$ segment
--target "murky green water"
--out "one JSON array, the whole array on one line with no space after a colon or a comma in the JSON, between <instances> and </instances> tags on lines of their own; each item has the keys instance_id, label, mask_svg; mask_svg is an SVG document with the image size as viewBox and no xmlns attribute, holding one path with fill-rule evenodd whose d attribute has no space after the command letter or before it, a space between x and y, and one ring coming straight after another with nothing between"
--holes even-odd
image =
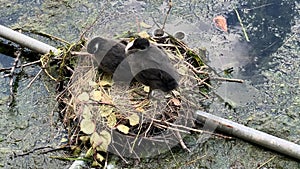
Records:
<instances>
[{"instance_id":1,"label":"murky green water","mask_svg":"<svg viewBox=\"0 0 300 169\"><path fill-rule=\"evenodd\" d=\"M173 1L173 8L166 25L166 30L171 33L178 31L184 31L187 35L185 41L191 48L204 47L208 50L208 59L212 67L219 71L230 67L234 68L233 77L247 80L246 84L241 85L223 84L216 91L226 101L230 100L236 103L235 111L226 109L223 102L215 100L208 111L212 113L294 142L300 144L300 124L299 120L300 102L299 37L299 2L287 0L257 0L249 2L229 1L179 1ZM70 41L76 41L84 30L100 15L98 21L87 33L87 37L98 35L109 37L113 37L125 31L138 31L145 30L151 33L156 27L154 23L162 24L167 7L167 3L163 1L111 1L107 2L66 0L62 1L10 1L2 0L0 4L0 24L22 29L43 31ZM6 168L66 168L70 162L64 162L49 158L50 154L38 155L40 151L21 157L13 158L12 150L17 154L39 147L59 145L63 127L55 112L55 95L53 83L43 75L27 90L26 86L39 70L39 67L27 67L18 81L18 87L15 106L10 108L5 105L9 92L8 79L1 78L0 125L0 165ZM110 157L111 163L119 166L141 168L255 168L274 157L265 167L270 168L300 168L300 162L238 139L228 140L217 138L201 139L202 135L194 134L185 139L188 147L193 151L189 153L177 147L172 152L153 159L142 159L142 163L137 163L133 160L127 165L115 156ZM216 29L211 19L217 15L226 15L229 26L229 35ZM250 38L250 42L246 42L240 26L232 7L232 3L236 6L240 14ZM137 24L137 20L154 26L149 29L139 28ZM34 37L53 45L60 45L39 36L30 34ZM55 155L62 155L58 151Z\"/></svg>"}]
</instances>

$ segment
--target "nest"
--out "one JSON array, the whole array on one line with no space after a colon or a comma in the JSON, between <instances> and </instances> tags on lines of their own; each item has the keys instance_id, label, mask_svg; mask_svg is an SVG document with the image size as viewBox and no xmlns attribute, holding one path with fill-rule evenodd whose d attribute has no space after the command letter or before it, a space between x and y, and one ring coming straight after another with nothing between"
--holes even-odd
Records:
<instances>
[{"instance_id":1,"label":"nest","mask_svg":"<svg viewBox=\"0 0 300 169\"><path fill-rule=\"evenodd\" d=\"M193 115L196 110L203 109L201 102L206 99L202 91L207 88L208 74L201 70L203 63L200 63L195 57L201 58L193 52L181 42L173 38L166 38L156 39L158 45L165 49L168 54L171 61L180 74L180 80L178 88L167 94L159 91L155 91L152 97L148 99L148 88L137 82L133 82L129 85L115 84L112 80L112 76L104 73L99 73L92 58L87 56L80 56L78 65L71 79L71 84L69 88L72 97L69 102L71 108L69 112L74 116L80 126L80 131L77 138L82 141L85 140L90 144L90 150L101 152L110 152L123 157L141 158L154 156L163 153L179 143L186 148L182 140L185 134L189 134L189 129L194 126L194 120Z\"/></svg>"}]
</instances>

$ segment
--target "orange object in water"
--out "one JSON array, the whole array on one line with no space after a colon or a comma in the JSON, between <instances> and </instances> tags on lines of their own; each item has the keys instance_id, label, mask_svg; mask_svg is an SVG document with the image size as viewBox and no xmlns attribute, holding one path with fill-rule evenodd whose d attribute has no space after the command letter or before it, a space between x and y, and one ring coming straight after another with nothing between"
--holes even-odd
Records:
<instances>
[{"instance_id":1,"label":"orange object in water","mask_svg":"<svg viewBox=\"0 0 300 169\"><path fill-rule=\"evenodd\" d=\"M214 24L215 22L216 27L220 29L225 32L229 31L228 30L227 25L226 18L220 15L218 16L216 16L213 20Z\"/></svg>"}]
</instances>

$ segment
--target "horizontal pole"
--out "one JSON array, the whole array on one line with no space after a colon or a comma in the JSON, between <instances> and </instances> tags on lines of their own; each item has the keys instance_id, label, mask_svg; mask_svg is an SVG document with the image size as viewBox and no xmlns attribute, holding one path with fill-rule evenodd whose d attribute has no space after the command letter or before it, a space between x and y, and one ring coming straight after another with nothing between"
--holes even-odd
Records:
<instances>
[{"instance_id":1,"label":"horizontal pole","mask_svg":"<svg viewBox=\"0 0 300 169\"><path fill-rule=\"evenodd\" d=\"M6 27L2 25L0 25L0 37L2 37L6 39L14 42L37 52L43 54L45 54L51 51L55 53L53 54L58 54L58 50L54 47L37 40L23 34Z\"/></svg>"},{"instance_id":2,"label":"horizontal pole","mask_svg":"<svg viewBox=\"0 0 300 169\"><path fill-rule=\"evenodd\" d=\"M214 125L217 125L217 129L223 132L234 136L245 140L262 146L264 147L278 152L300 160L300 145L294 143L274 136L245 126L231 121L211 114L201 111L198 110L196 113L197 117L197 120L202 121L200 122L205 123L207 120Z\"/></svg>"}]
</instances>

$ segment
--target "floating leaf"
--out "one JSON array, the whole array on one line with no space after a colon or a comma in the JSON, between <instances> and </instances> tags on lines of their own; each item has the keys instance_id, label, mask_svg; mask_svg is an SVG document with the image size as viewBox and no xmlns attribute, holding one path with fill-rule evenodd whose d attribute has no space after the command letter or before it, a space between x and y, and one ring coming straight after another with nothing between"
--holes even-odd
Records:
<instances>
[{"instance_id":1,"label":"floating leaf","mask_svg":"<svg viewBox=\"0 0 300 169\"><path fill-rule=\"evenodd\" d=\"M111 142L111 137L110 133L104 130L101 132L100 131L100 136L102 141L103 141L101 145L100 145L96 148L98 152L99 151L107 152L108 147Z\"/></svg>"},{"instance_id":2,"label":"floating leaf","mask_svg":"<svg viewBox=\"0 0 300 169\"><path fill-rule=\"evenodd\" d=\"M128 119L131 126L134 126L138 124L139 123L139 119L140 119L138 115L135 113L126 118Z\"/></svg>"},{"instance_id":3,"label":"floating leaf","mask_svg":"<svg viewBox=\"0 0 300 169\"><path fill-rule=\"evenodd\" d=\"M100 106L100 113L101 117L106 117L110 115L110 113L111 115L114 109L113 107L105 105L101 105L103 106Z\"/></svg>"},{"instance_id":4,"label":"floating leaf","mask_svg":"<svg viewBox=\"0 0 300 169\"><path fill-rule=\"evenodd\" d=\"M228 32L227 24L226 19L224 16L219 15L220 16L216 16L214 19L213 17L213 22L215 23L216 27L220 29L225 32Z\"/></svg>"},{"instance_id":5,"label":"floating leaf","mask_svg":"<svg viewBox=\"0 0 300 169\"><path fill-rule=\"evenodd\" d=\"M89 107L88 106L84 106L83 113L82 112L82 117L85 119L91 119L92 117L92 115Z\"/></svg>"},{"instance_id":6,"label":"floating leaf","mask_svg":"<svg viewBox=\"0 0 300 169\"><path fill-rule=\"evenodd\" d=\"M97 132L95 132L91 135L90 142L93 148L95 148L102 144L103 142L103 141L100 136Z\"/></svg>"},{"instance_id":7,"label":"floating leaf","mask_svg":"<svg viewBox=\"0 0 300 169\"><path fill-rule=\"evenodd\" d=\"M95 130L96 126L94 122L93 122L89 119L83 119L80 124L81 130L82 131L86 134L92 134Z\"/></svg>"},{"instance_id":8,"label":"floating leaf","mask_svg":"<svg viewBox=\"0 0 300 169\"><path fill-rule=\"evenodd\" d=\"M148 93L150 92L150 87L148 86L144 86L144 91Z\"/></svg>"},{"instance_id":9,"label":"floating leaf","mask_svg":"<svg viewBox=\"0 0 300 169\"><path fill-rule=\"evenodd\" d=\"M111 128L112 128L116 125L117 121L115 113L110 114L107 118L107 126Z\"/></svg>"},{"instance_id":10,"label":"floating leaf","mask_svg":"<svg viewBox=\"0 0 300 169\"><path fill-rule=\"evenodd\" d=\"M148 24L147 24L144 22L140 22L140 24L139 22L140 26L146 29L150 29L152 26Z\"/></svg>"},{"instance_id":11,"label":"floating leaf","mask_svg":"<svg viewBox=\"0 0 300 169\"><path fill-rule=\"evenodd\" d=\"M117 129L121 132L125 134L128 134L129 132L129 127L126 126L122 124L119 124L117 127Z\"/></svg>"},{"instance_id":12,"label":"floating leaf","mask_svg":"<svg viewBox=\"0 0 300 169\"><path fill-rule=\"evenodd\" d=\"M86 92L84 92L78 96L79 101L88 101L89 99L89 94Z\"/></svg>"},{"instance_id":13,"label":"floating leaf","mask_svg":"<svg viewBox=\"0 0 300 169\"><path fill-rule=\"evenodd\" d=\"M96 101L100 101L102 97L102 92L97 90L93 90L91 93L91 98Z\"/></svg>"}]
</instances>

